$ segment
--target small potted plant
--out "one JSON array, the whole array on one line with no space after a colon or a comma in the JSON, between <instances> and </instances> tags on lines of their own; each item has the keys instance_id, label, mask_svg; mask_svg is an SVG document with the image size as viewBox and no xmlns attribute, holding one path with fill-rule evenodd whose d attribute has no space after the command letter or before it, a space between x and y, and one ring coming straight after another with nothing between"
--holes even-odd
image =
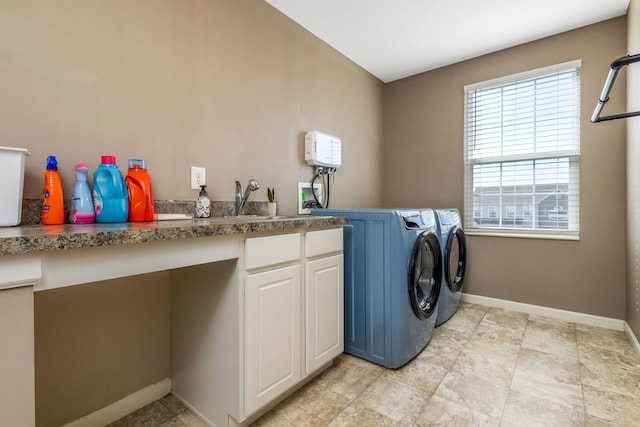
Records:
<instances>
[{"instance_id":1,"label":"small potted plant","mask_svg":"<svg viewBox=\"0 0 640 427\"><path fill-rule=\"evenodd\" d=\"M276 216L277 212L277 203L275 200L275 188L273 187L268 187L267 190L268 203L267 207L269 216Z\"/></svg>"}]
</instances>

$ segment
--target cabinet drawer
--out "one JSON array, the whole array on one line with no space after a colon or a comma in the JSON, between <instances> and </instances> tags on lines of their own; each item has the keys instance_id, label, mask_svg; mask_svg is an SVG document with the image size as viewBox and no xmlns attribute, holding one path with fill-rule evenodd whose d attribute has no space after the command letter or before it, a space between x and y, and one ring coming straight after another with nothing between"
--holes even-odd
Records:
<instances>
[{"instance_id":1,"label":"cabinet drawer","mask_svg":"<svg viewBox=\"0 0 640 427\"><path fill-rule=\"evenodd\" d=\"M305 246L305 257L311 257L320 256L320 255L342 251L343 247L343 232L342 227L334 229L308 232L306 235Z\"/></svg>"},{"instance_id":2,"label":"cabinet drawer","mask_svg":"<svg viewBox=\"0 0 640 427\"><path fill-rule=\"evenodd\" d=\"M301 256L300 251L300 234L298 233L280 235L252 238L247 239L245 243L245 269L249 270L258 268L292 261L299 260Z\"/></svg>"}]
</instances>

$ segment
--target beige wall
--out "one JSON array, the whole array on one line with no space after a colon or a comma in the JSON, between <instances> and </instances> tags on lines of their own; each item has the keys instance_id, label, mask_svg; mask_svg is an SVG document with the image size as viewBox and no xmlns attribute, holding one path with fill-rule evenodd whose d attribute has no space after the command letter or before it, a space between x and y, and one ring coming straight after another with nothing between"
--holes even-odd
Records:
<instances>
[{"instance_id":1,"label":"beige wall","mask_svg":"<svg viewBox=\"0 0 640 427\"><path fill-rule=\"evenodd\" d=\"M46 156L53 154L58 157L66 198L70 198L74 181L73 166L82 161L95 170L102 154L114 154L123 173L128 158L145 158L152 176L155 199L196 199L197 192L190 190L190 166L206 166L210 198L217 200L234 200L234 180L258 179L263 187L250 199L266 201L266 187L276 187L280 214L296 213L297 181L310 181L313 170L304 163L303 133L314 128L341 136L343 143L343 167L339 168L331 193L333 206L380 206L382 199L383 84L264 2L255 0L157 0L88 2L81 0L0 0L0 137L2 146L27 147L33 156L27 158L24 195L28 198L41 197ZM36 294L36 347L37 423L41 426L60 425L111 403L168 375L168 288L164 276L154 275Z\"/></svg>"},{"instance_id":2,"label":"beige wall","mask_svg":"<svg viewBox=\"0 0 640 427\"><path fill-rule=\"evenodd\" d=\"M281 213L294 214L298 181L310 181L312 169L304 163L303 133L314 128L343 138L343 166L338 172L331 193L335 206L377 205L381 203L382 107L383 84L261 0L196 0L86 1L8 0L0 2L0 49L3 59L0 69L0 144L28 148L32 155L26 162L25 197L40 197L47 154L58 156L66 198L70 198L74 182L73 167L78 162L87 162L93 172L103 154L114 154L123 173L129 158L146 158L156 199L195 199L198 193L190 189L190 166L206 166L210 198L217 200L234 200L234 181L255 178L263 185L251 200L266 200L266 186L276 187Z\"/></svg>"},{"instance_id":3,"label":"beige wall","mask_svg":"<svg viewBox=\"0 0 640 427\"><path fill-rule=\"evenodd\" d=\"M99 409L149 385L170 377L170 292L168 271L39 292L35 296L36 425L43 427L63 425Z\"/></svg>"},{"instance_id":4,"label":"beige wall","mask_svg":"<svg viewBox=\"0 0 640 427\"><path fill-rule=\"evenodd\" d=\"M624 124L587 124L610 60L626 53L624 17L396 82L384 85L260 0L166 0L85 2L80 0L9 0L0 2L2 65L0 69L0 145L28 148L33 155L27 160L24 197L40 197L46 155L55 154L59 159L67 198L72 192L74 163L85 162L94 170L101 154L115 154L123 172L128 158L139 157L147 159L157 199L193 199L198 194L189 189L189 166L205 166L212 199L233 200L233 181L256 177L264 187L253 198L265 200L267 186L277 187L281 213L294 213L295 183L311 178L311 169L303 163L302 135L312 128L336 134L343 138L343 165L332 188L332 206L369 207L381 205L454 206L462 209L462 87L466 84L576 58L583 58L582 197L581 242L565 242L469 237L470 262L466 292L613 317L624 317ZM161 378L168 374L168 281L166 272L36 294L36 366L38 425L56 425L95 410ZM606 108L611 111L624 109L624 95L618 94ZM150 365L140 363L152 354L158 358ZM599 209L607 205L606 216Z\"/></svg>"},{"instance_id":5,"label":"beige wall","mask_svg":"<svg viewBox=\"0 0 640 427\"><path fill-rule=\"evenodd\" d=\"M589 119L595 106L611 61L626 53L626 17L615 19L477 58L388 84L385 90L385 152L384 197L386 206L455 207L463 211L463 86L469 84L576 59L582 59L581 120L581 223L580 242L468 236L468 273L465 283L465 292L473 294L622 319L625 314L625 121L590 124ZM621 112L625 109L625 79L621 76L604 113Z\"/></svg>"},{"instance_id":6,"label":"beige wall","mask_svg":"<svg viewBox=\"0 0 640 427\"><path fill-rule=\"evenodd\" d=\"M640 337L640 273L639 269L640 249L640 169L638 165L640 161L640 117L626 119L627 131L627 249L626 320L637 337ZM628 34L628 48L626 54L640 54L640 0L631 0L627 16ZM640 64L636 63L626 67L627 79L627 105L628 111L640 111Z\"/></svg>"}]
</instances>

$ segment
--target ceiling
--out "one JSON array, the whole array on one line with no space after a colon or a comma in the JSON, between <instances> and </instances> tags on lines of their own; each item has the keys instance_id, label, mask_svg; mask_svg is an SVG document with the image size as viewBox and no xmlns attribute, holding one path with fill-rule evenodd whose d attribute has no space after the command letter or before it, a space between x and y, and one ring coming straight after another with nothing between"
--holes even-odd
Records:
<instances>
[{"instance_id":1,"label":"ceiling","mask_svg":"<svg viewBox=\"0 0 640 427\"><path fill-rule=\"evenodd\" d=\"M366 0L265 0L293 20L384 82L388 82L545 37L626 14L630 0Z\"/></svg>"}]
</instances>

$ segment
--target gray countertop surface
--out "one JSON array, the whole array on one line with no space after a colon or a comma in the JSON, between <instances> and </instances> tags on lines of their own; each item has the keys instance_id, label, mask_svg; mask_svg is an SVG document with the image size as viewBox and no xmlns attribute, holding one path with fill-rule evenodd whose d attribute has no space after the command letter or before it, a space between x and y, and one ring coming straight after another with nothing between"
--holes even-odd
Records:
<instances>
[{"instance_id":1,"label":"gray countertop surface","mask_svg":"<svg viewBox=\"0 0 640 427\"><path fill-rule=\"evenodd\" d=\"M341 225L347 222L347 218L305 215L272 219L261 217L192 219L131 223L96 224L32 225L9 227L0 227L0 255L17 255L45 251L53 251L109 245L117 245L132 244L166 240L265 232L284 232L290 230L319 227L327 227Z\"/></svg>"}]
</instances>

